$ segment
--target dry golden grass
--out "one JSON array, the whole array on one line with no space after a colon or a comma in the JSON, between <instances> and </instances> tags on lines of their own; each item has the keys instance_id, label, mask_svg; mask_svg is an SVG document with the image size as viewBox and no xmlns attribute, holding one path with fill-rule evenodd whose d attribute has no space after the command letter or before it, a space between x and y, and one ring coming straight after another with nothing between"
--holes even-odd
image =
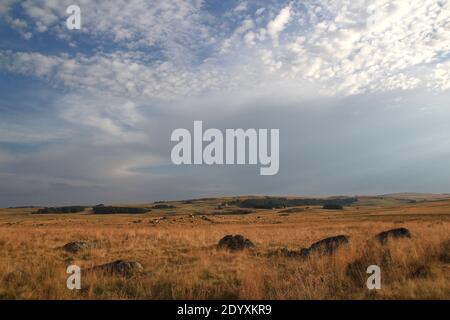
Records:
<instances>
[{"instance_id":1,"label":"dry golden grass","mask_svg":"<svg viewBox=\"0 0 450 320\"><path fill-rule=\"evenodd\" d=\"M301 212L281 215L275 210L258 210L248 215L209 215L207 220L200 216L214 211L221 199L200 201L188 204L177 202L175 209L154 211L141 215L110 215L96 216L88 213L61 215L30 215L31 209L0 209L0 299L450 299L449 237L450 223L450 201L425 202L414 204L401 203L390 206L352 206L343 211L327 211L317 207L310 207ZM297 250L323 238L340 234L350 235L350 244L331 256L312 256L305 260L269 254L283 247ZM86 268L119 259L139 261L144 267L144 273L130 278L83 272ZM256 249L239 252L230 252L216 249L217 240L228 234L242 234L256 244ZM407 227L412 233L412 239L392 241L383 247L371 240L378 232L397 227ZM74 263L82 268L82 290L71 291L66 288L66 266ZM365 269L371 264L380 265L382 272L382 290L367 290ZM97 247L73 255L59 248L68 242L77 240L96 241ZM154 219L164 216L168 218L155 224Z\"/></svg>"}]
</instances>

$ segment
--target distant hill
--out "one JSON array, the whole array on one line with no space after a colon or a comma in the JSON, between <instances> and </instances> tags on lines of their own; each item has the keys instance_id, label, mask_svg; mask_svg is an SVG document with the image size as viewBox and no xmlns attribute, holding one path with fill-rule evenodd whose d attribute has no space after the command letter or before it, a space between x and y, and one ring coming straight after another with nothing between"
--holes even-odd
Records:
<instances>
[{"instance_id":1,"label":"distant hill","mask_svg":"<svg viewBox=\"0 0 450 320\"><path fill-rule=\"evenodd\" d=\"M405 193L396 193L380 195L378 197L386 198L388 199L418 201L423 201L442 200L446 200L450 199L450 194L443 194L425 193L421 193L407 192Z\"/></svg>"}]
</instances>

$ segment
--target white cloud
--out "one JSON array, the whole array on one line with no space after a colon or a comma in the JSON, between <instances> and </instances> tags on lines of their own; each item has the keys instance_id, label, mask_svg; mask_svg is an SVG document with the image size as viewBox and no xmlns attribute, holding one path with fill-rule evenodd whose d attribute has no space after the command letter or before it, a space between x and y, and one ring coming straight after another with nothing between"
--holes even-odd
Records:
<instances>
[{"instance_id":1,"label":"white cloud","mask_svg":"<svg viewBox=\"0 0 450 320\"><path fill-rule=\"evenodd\" d=\"M55 129L50 132L44 127L38 127L31 121L24 121L23 119L21 124L1 122L0 131L0 142L11 143L26 143L24 144L46 143L50 141L54 141L61 140L69 138L71 133L70 130L59 129Z\"/></svg>"},{"instance_id":2,"label":"white cloud","mask_svg":"<svg viewBox=\"0 0 450 320\"><path fill-rule=\"evenodd\" d=\"M264 86L284 81L288 87L314 85L319 93L345 95L397 89L409 90L419 87L447 90L449 74L446 69L450 49L450 5L448 1L425 0L407 1L366 0L356 1L348 0L305 2L304 7L294 3L278 9L271 7L258 9L253 16L238 9L239 19L230 28L230 32L219 35L213 24L205 22L209 15L198 1L186 1L172 0L163 2L133 1L119 1L112 4L105 1L95 2L82 0L80 4L84 19L85 33L95 40L110 39L120 45L115 52L73 56L7 51L0 52L0 68L13 72L40 77L56 85L62 85L72 89L93 92L107 92L132 99L172 100L218 90ZM37 28L41 25L58 34L66 34L67 30L58 29L60 22L53 17L65 14L60 2L40 0L23 2L22 6L32 22L19 20L14 23L24 33L33 25ZM148 58L149 48L156 45L162 48L162 57ZM209 45L213 46L205 57L202 49ZM0 12L8 12L4 5Z\"/></svg>"},{"instance_id":3,"label":"white cloud","mask_svg":"<svg viewBox=\"0 0 450 320\"><path fill-rule=\"evenodd\" d=\"M142 122L143 118L135 102L125 99L112 96L85 95L71 94L55 102L56 111L60 118L79 127L84 127L95 133L92 142L104 144L145 141L147 137L142 134L140 126Z\"/></svg>"},{"instance_id":4,"label":"white cloud","mask_svg":"<svg viewBox=\"0 0 450 320\"><path fill-rule=\"evenodd\" d=\"M206 17L201 11L202 2L195 0L177 0L157 1L135 0L100 1L80 0L76 3L81 7L82 27L81 32L97 40L104 40L128 48L149 48L158 47L162 48L164 54L172 59L179 59L186 62L191 56L191 51L206 44L210 41L207 28L201 23ZM27 33L34 32L49 32L61 38L71 39L72 34L65 26L65 20L67 19L66 8L73 4L73 0L26 0L20 3L21 13L31 21L30 26L26 29ZM9 25L13 22L11 7L17 1L8 1L0 5L0 17L9 18Z\"/></svg>"},{"instance_id":5,"label":"white cloud","mask_svg":"<svg viewBox=\"0 0 450 320\"><path fill-rule=\"evenodd\" d=\"M243 1L239 2L237 6L233 9L234 12L238 12L238 13L247 11L248 10L247 6L247 2L246 1Z\"/></svg>"},{"instance_id":6,"label":"white cloud","mask_svg":"<svg viewBox=\"0 0 450 320\"><path fill-rule=\"evenodd\" d=\"M433 81L432 83L431 81L430 86L444 90L446 90L450 89L450 61L447 61L447 62L440 64L439 63L433 71L434 84Z\"/></svg>"},{"instance_id":7,"label":"white cloud","mask_svg":"<svg viewBox=\"0 0 450 320\"><path fill-rule=\"evenodd\" d=\"M411 89L434 80L427 76L433 68L450 50L450 14L448 2L431 0L411 1L395 1L373 0L370 8L352 5L350 1L341 0L331 2L323 1L318 15L316 8L311 5L302 18L306 21L315 21L312 31L300 36L294 37L284 45L287 49L290 69L292 79L306 79L320 85L325 91L337 93L354 94L372 90L390 90L394 88Z\"/></svg>"},{"instance_id":8,"label":"white cloud","mask_svg":"<svg viewBox=\"0 0 450 320\"><path fill-rule=\"evenodd\" d=\"M289 22L291 18L291 10L290 6L286 6L288 7L283 8L279 13L273 20L268 23L267 27L267 31L274 41L275 44L278 44L278 39L279 35L285 28Z\"/></svg>"},{"instance_id":9,"label":"white cloud","mask_svg":"<svg viewBox=\"0 0 450 320\"><path fill-rule=\"evenodd\" d=\"M264 13L265 9L266 8L259 8L255 11L255 15L258 16Z\"/></svg>"},{"instance_id":10,"label":"white cloud","mask_svg":"<svg viewBox=\"0 0 450 320\"><path fill-rule=\"evenodd\" d=\"M281 61L276 61L274 58L272 51L268 50L261 50L260 52L260 56L263 64L268 67L270 72L273 72L281 68L283 64L282 63Z\"/></svg>"},{"instance_id":11,"label":"white cloud","mask_svg":"<svg viewBox=\"0 0 450 320\"><path fill-rule=\"evenodd\" d=\"M36 76L47 80L55 85L62 85L80 91L101 93L108 92L113 95L124 95L130 98L150 98L156 100L169 100L177 97L194 95L213 88L218 88L225 83L221 71L205 65L199 69L194 69L187 67L179 67L170 62L166 62L151 64L146 64L141 61L140 55L116 53L112 54L99 54L89 57L81 55L71 58L66 55L50 56L38 53L28 53L20 52L14 53L10 52L0 52L0 68L8 71L26 75Z\"/></svg>"}]
</instances>

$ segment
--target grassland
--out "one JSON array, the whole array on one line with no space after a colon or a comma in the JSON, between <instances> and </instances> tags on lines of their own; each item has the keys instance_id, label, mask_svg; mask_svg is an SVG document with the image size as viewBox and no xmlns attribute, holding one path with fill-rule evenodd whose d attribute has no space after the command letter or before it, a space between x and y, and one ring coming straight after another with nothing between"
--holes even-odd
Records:
<instances>
[{"instance_id":1,"label":"grassland","mask_svg":"<svg viewBox=\"0 0 450 320\"><path fill-rule=\"evenodd\" d=\"M306 206L287 212L282 210L257 210L241 212L233 206L224 207L219 204L233 200L228 198L169 203L176 208L153 210L147 214L107 215L94 215L90 209L78 214L33 215L34 208L0 209L0 299L295 299L450 299L450 200L410 202L365 198L341 211L324 210L319 206ZM297 250L323 238L340 234L350 235L350 244L330 256L314 255L304 259L272 254L283 247ZM138 261L144 268L144 272L131 277L83 272L93 266L113 261L118 259ZM217 249L218 240L228 234L242 234L255 244L257 248L234 252ZM378 232L399 227L409 228L413 238L390 241L384 247L372 239ZM82 271L82 290L71 290L66 289L66 267L71 264L79 265ZM365 268L371 264L378 264L382 271L382 288L378 290L367 290ZM64 251L60 247L71 241L88 241L97 243L95 247L73 254ZM348 272L351 264L360 267L359 272ZM143 208L153 204L142 204Z\"/></svg>"}]
</instances>

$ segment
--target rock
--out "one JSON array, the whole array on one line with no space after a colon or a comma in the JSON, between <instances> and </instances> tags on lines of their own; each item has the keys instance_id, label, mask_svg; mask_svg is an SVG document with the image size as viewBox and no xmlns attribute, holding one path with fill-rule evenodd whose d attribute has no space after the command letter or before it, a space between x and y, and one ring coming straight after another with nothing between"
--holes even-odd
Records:
<instances>
[{"instance_id":1,"label":"rock","mask_svg":"<svg viewBox=\"0 0 450 320\"><path fill-rule=\"evenodd\" d=\"M74 242L70 242L64 245L62 248L63 249L68 252L72 253L76 253L82 250L94 248L92 247L96 246L92 243L85 242L81 241L76 241Z\"/></svg>"},{"instance_id":2,"label":"rock","mask_svg":"<svg viewBox=\"0 0 450 320\"><path fill-rule=\"evenodd\" d=\"M144 270L142 266L139 262L123 260L117 260L106 264L95 266L90 270L94 271L98 271L103 272L110 275L114 275L131 276L140 273Z\"/></svg>"},{"instance_id":3,"label":"rock","mask_svg":"<svg viewBox=\"0 0 450 320\"><path fill-rule=\"evenodd\" d=\"M319 241L312 244L308 250L308 254L316 252L328 254L332 254L340 247L349 243L349 237L344 235L337 235L339 236L335 236L323 239Z\"/></svg>"},{"instance_id":4,"label":"rock","mask_svg":"<svg viewBox=\"0 0 450 320\"><path fill-rule=\"evenodd\" d=\"M159 224L161 221L168 219L165 217L158 217L160 218L156 218L152 220L151 219L151 223L155 224Z\"/></svg>"},{"instance_id":5,"label":"rock","mask_svg":"<svg viewBox=\"0 0 450 320\"><path fill-rule=\"evenodd\" d=\"M219 249L240 250L247 248L254 248L255 246L250 240L246 238L241 235L227 235L219 241L218 246Z\"/></svg>"},{"instance_id":6,"label":"rock","mask_svg":"<svg viewBox=\"0 0 450 320\"><path fill-rule=\"evenodd\" d=\"M286 247L278 251L277 253L288 257L295 257L304 258L308 257L310 253L332 254L340 247L343 245L348 244L349 240L348 236L340 235L338 236L330 237L319 241L314 243L308 248L301 248L297 251L288 250Z\"/></svg>"},{"instance_id":7,"label":"rock","mask_svg":"<svg viewBox=\"0 0 450 320\"><path fill-rule=\"evenodd\" d=\"M298 253L300 257L306 257L308 256L310 251L309 252L309 248L301 248Z\"/></svg>"},{"instance_id":8,"label":"rock","mask_svg":"<svg viewBox=\"0 0 450 320\"><path fill-rule=\"evenodd\" d=\"M375 238L382 244L385 244L389 238L411 238L411 234L409 230L405 228L396 228L398 229L393 229L386 231L377 234Z\"/></svg>"},{"instance_id":9,"label":"rock","mask_svg":"<svg viewBox=\"0 0 450 320\"><path fill-rule=\"evenodd\" d=\"M205 221L211 222L215 222L206 216L201 216L201 219Z\"/></svg>"}]
</instances>

